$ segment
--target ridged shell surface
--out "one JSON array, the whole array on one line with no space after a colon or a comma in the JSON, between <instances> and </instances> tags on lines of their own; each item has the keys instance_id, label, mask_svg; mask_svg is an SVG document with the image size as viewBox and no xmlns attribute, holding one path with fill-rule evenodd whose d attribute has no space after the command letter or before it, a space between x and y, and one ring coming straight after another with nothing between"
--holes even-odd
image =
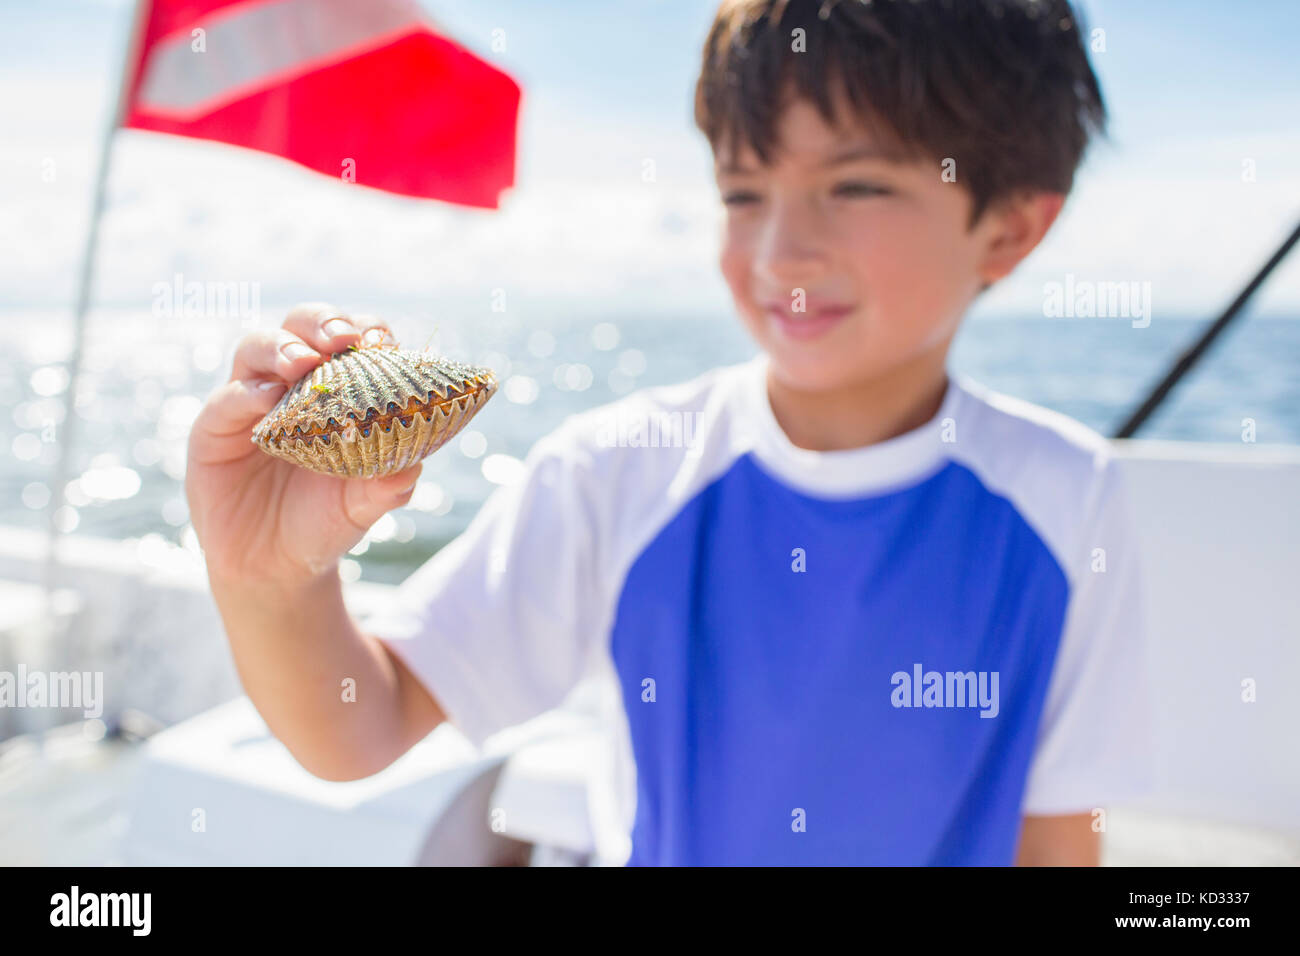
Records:
<instances>
[{"instance_id":1,"label":"ridged shell surface","mask_svg":"<svg viewBox=\"0 0 1300 956\"><path fill-rule=\"evenodd\" d=\"M437 450L462 429L495 392L498 383L492 370L460 364L428 353L383 346L372 346L337 353L287 390L280 400L254 428L252 441L268 453L314 471L342 477L382 477L408 467Z\"/></svg>"}]
</instances>

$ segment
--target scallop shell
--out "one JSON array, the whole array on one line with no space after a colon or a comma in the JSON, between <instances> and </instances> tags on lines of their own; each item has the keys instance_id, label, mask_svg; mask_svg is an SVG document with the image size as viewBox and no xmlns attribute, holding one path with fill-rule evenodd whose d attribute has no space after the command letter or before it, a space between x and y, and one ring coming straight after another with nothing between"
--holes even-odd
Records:
<instances>
[{"instance_id":1,"label":"scallop shell","mask_svg":"<svg viewBox=\"0 0 1300 956\"><path fill-rule=\"evenodd\" d=\"M495 392L498 383L492 370L461 364L426 353L379 345L338 352L292 386L253 430L252 441L265 452L317 472L344 477L382 477L408 467L437 450L462 429Z\"/></svg>"}]
</instances>

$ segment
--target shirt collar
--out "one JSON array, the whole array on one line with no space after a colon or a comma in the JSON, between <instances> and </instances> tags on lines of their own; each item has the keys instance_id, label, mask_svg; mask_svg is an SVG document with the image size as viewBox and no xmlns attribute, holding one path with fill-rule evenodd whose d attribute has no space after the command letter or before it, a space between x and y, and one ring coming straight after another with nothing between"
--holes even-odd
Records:
<instances>
[{"instance_id":1,"label":"shirt collar","mask_svg":"<svg viewBox=\"0 0 1300 956\"><path fill-rule=\"evenodd\" d=\"M965 390L965 378L948 372L945 394L939 409L926 423L895 437L863 447L829 451L815 451L796 447L777 423L767 392L768 355L762 353L740 367L739 398L743 405L735 438L740 453L750 452L761 466L791 487L819 497L850 498L883 493L891 489L913 484L938 470L947 460Z\"/></svg>"}]
</instances>

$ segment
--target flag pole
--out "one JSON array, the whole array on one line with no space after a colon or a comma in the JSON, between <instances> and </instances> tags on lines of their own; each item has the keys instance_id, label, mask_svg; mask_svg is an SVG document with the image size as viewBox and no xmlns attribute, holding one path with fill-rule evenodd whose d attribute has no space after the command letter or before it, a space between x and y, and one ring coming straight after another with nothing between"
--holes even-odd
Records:
<instances>
[{"instance_id":1,"label":"flag pole","mask_svg":"<svg viewBox=\"0 0 1300 956\"><path fill-rule=\"evenodd\" d=\"M125 119L133 77L133 68L142 40L151 0L135 0L121 65L118 93L102 141L89 225L84 246L74 314L72 354L70 358L69 383L63 399L64 415L56 447L53 485L48 506L47 542L44 578L47 602L51 599L56 582L60 533L56 517L59 509L65 502L65 491L71 465L71 451L76 432L76 396L83 358L86 318L92 291L100 225L106 202L106 189L110 168L114 135Z\"/></svg>"},{"instance_id":2,"label":"flag pole","mask_svg":"<svg viewBox=\"0 0 1300 956\"><path fill-rule=\"evenodd\" d=\"M1142 403L1129 416L1113 437L1120 439L1130 438L1136 433L1184 376L1190 371L1222 331L1237 318L1243 308L1276 267L1300 240L1300 222L1288 237L1256 274L1222 315L1212 323L1195 343L1181 354L1160 382Z\"/></svg>"}]
</instances>

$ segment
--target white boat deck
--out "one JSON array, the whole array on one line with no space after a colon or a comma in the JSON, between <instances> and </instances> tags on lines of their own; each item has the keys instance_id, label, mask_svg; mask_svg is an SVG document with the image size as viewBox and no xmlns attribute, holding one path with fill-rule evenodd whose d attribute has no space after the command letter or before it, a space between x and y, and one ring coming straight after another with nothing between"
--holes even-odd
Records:
<instances>
[{"instance_id":1,"label":"white boat deck","mask_svg":"<svg viewBox=\"0 0 1300 956\"><path fill-rule=\"evenodd\" d=\"M15 865L119 866L134 862L128 839L130 794L142 768L144 749L140 743L117 739L93 739L77 724L34 738L18 738L0 747L0 864ZM1103 844L1103 866L1300 866L1300 836L1216 821L1176 817L1135 810L1113 809ZM532 862L570 862L577 858L554 852L548 857L535 856ZM376 866L393 862L383 848L375 847L372 861ZM328 832L319 833L319 843L331 843Z\"/></svg>"},{"instance_id":2,"label":"white boat deck","mask_svg":"<svg viewBox=\"0 0 1300 956\"><path fill-rule=\"evenodd\" d=\"M141 746L120 739L108 740L87 735L81 725L72 725L38 736L23 736L0 744L0 864L22 866L120 865L127 822L125 799L142 753ZM93 731L102 731L102 725L91 725Z\"/></svg>"}]
</instances>

